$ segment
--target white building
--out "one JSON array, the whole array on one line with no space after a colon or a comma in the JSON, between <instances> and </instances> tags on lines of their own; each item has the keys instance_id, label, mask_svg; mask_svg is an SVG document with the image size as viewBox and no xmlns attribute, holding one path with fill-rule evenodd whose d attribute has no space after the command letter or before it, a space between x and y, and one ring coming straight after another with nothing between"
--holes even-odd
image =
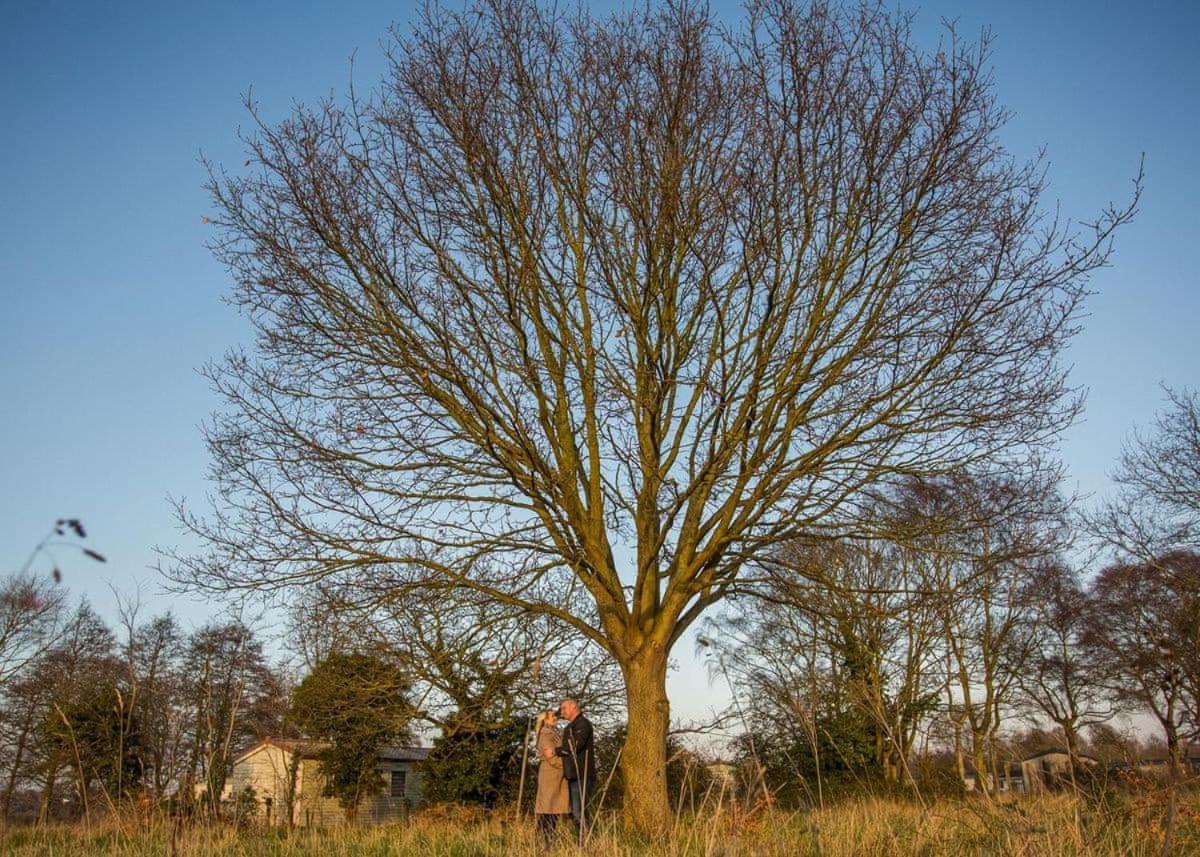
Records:
<instances>
[{"instance_id":1,"label":"white building","mask_svg":"<svg viewBox=\"0 0 1200 857\"><path fill-rule=\"evenodd\" d=\"M256 804L256 814L269 824L286 824L290 821L295 826L320 826L344 823L345 814L337 799L323 795L325 783L316 754L328 746L322 742L266 738L239 755L234 761L222 795L222 801L237 801L247 788L252 789ZM421 776L417 764L428 756L429 749L421 747L385 747L380 749L377 768L384 785L379 793L365 799L357 810L356 821L363 824L375 824L402 819L410 809L421 801Z\"/></svg>"}]
</instances>

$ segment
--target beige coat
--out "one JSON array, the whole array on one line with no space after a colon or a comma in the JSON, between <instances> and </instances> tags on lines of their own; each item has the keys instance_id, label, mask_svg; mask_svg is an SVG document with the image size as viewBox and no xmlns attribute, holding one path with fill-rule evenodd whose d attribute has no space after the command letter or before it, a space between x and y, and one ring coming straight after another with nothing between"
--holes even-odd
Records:
<instances>
[{"instance_id":1,"label":"beige coat","mask_svg":"<svg viewBox=\"0 0 1200 857\"><path fill-rule=\"evenodd\" d=\"M536 814L566 814L570 812L568 786L563 774L562 758L555 756L545 759L545 751L555 750L561 746L561 735L553 726L545 725L540 729L537 739L538 769L537 790L534 810Z\"/></svg>"}]
</instances>

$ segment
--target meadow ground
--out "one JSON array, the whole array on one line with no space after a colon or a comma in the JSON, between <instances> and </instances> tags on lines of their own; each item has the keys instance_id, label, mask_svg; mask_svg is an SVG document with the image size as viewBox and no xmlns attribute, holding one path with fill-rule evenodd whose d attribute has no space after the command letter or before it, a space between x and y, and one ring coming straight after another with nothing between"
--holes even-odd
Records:
<instances>
[{"instance_id":1,"label":"meadow ground","mask_svg":"<svg viewBox=\"0 0 1200 857\"><path fill-rule=\"evenodd\" d=\"M926 807L896 800L864 799L809 813L766 812L747 819L726 812L679 818L672 836L662 843L644 843L618 829L614 819L606 819L582 850L589 857L807 857L977 855L1132 857L1160 855L1163 843L1164 800L1154 795L1139 798L1121 797L1101 804L1058 795L987 803L977 800L943 800ZM0 854L22 857L292 857L526 857L580 854L572 843L564 841L546 849L536 841L527 823L517 825L503 819L471 820L453 813L419 813L408 823L384 827L286 831L218 825L173 828L169 822L140 819L109 819L91 824L0 830ZM1171 855L1200 855L1200 793L1182 797L1176 816Z\"/></svg>"}]
</instances>

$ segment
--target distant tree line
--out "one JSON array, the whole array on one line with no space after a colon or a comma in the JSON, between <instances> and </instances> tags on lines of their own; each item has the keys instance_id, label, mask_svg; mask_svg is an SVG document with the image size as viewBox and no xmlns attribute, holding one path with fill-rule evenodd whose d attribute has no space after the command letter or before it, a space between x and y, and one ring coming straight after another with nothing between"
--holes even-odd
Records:
<instances>
[{"instance_id":1,"label":"distant tree line","mask_svg":"<svg viewBox=\"0 0 1200 857\"><path fill-rule=\"evenodd\" d=\"M339 800L351 821L360 802L383 786L376 769L379 748L432 739L433 750L423 772L429 800L490 806L512 802L518 792L523 742L531 715L568 694L596 703L620 693L615 666L587 644L574 641L557 626L476 598L412 597L401 603L349 597L331 589L313 589L293 607L289 621L272 630L287 640L287 664L272 664L263 637L243 621L212 621L189 631L171 614L144 617L140 605L118 599L117 622L108 624L85 599L74 603L55 577L26 569L0 584L0 819L29 821L76 817L112 810L123 802L189 816L213 817L233 808L221 806L231 766L238 753L265 737L306 737L324 742L318 756L327 781L326 794Z\"/></svg>"},{"instance_id":2,"label":"distant tree line","mask_svg":"<svg viewBox=\"0 0 1200 857\"><path fill-rule=\"evenodd\" d=\"M136 605L124 604L116 628L105 622L85 600L72 604L62 587L26 572L0 582L0 621L23 628L23 646L0 647L0 668L5 674L0 690L0 808L4 818L46 819L108 809L126 799L158 804L171 800L184 812L212 811L223 787L233 753L258 736L287 734L288 681L266 661L261 640L241 621L214 621L189 631L170 613L142 619Z\"/></svg>"},{"instance_id":3,"label":"distant tree line","mask_svg":"<svg viewBox=\"0 0 1200 857\"><path fill-rule=\"evenodd\" d=\"M920 787L940 758L943 779L983 790L1002 788L1015 760L1029 750L1062 750L1080 777L1082 755L1136 762L1137 742L1121 741L1111 723L1118 713L1148 715L1157 726L1166 770L1176 779L1184 773L1189 744L1200 739L1200 548L1200 413L1195 395L1169 391L1170 407L1149 432L1134 434L1113 474L1118 493L1092 511L1060 494L1058 468L1033 461L1004 473L980 472L936 480L914 479L898 491L871 498L860 538L798 541L760 563L760 574L739 588L734 608L708 623L700 643L715 677L731 684L745 720L771 726L738 740L735 754L757 786L800 803L822 801L827 790L873 782Z\"/></svg>"},{"instance_id":4,"label":"distant tree line","mask_svg":"<svg viewBox=\"0 0 1200 857\"><path fill-rule=\"evenodd\" d=\"M1191 477L1170 481L1170 473L1200 473L1200 409L1195 395L1171 391L1169 410L1126 446L1115 473L1117 495L1091 510L1061 493L1061 469L1036 459L1004 471L977 469L938 479L913 478L897 488L861 498L861 532L849 537L797 539L761 558L733 592L730 610L706 623L699 644L716 681L730 684L736 701L726 720L741 724L730 758L743 791L798 804L820 802L837 791L888 786L919 790L939 781L989 792L1002 787L1021 754L1054 748L1068 755L1073 776L1084 774L1083 760L1136 762L1148 747L1114 728L1116 714L1140 714L1157 724L1165 767L1177 781L1186 770L1189 745L1200 738L1200 508ZM5 819L77 816L129 802L194 815L216 814L235 754L264 736L320 738L329 794L340 798L350 818L362 798L379 788L374 751L384 744L434 739L425 773L429 800L503 806L517 799L529 717L567 693L582 698L606 721L600 761L606 792L615 802L627 787L618 765L623 742L620 674L612 659L562 624L475 593L411 592L399 600L369 586L312 586L294 605L284 632L293 662L272 666L261 638L244 621L214 621L189 630L171 615L145 616L137 601L119 600L115 624L106 623L86 601L71 602L57 575L31 572L28 567L0 581L0 811ZM674 808L729 785L674 733L665 746L669 800Z\"/></svg>"}]
</instances>

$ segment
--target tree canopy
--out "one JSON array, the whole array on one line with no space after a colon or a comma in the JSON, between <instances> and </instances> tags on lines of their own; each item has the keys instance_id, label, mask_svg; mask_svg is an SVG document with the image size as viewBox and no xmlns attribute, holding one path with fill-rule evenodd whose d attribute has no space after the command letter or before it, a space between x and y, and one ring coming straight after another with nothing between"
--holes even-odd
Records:
<instances>
[{"instance_id":1,"label":"tree canopy","mask_svg":"<svg viewBox=\"0 0 1200 857\"><path fill-rule=\"evenodd\" d=\"M254 128L244 172L212 171L216 253L234 277L233 299L259 330L253 352L236 351L208 373L229 406L207 427L220 499L211 516L181 513L212 551L182 558L172 573L192 586L273 590L337 577L388 586L396 597L410 587L470 588L499 602L553 616L613 655L624 673L631 722L624 760L634 823L659 830L665 825L666 666L672 645L764 553L797 536L840 532L876 487L905 475L941 475L978 461L1018 461L1051 442L1079 409L1058 354L1077 327L1089 273L1106 262L1111 235L1133 208L1107 209L1086 229L1045 216L1043 163L1013 158L999 140L1007 114L994 98L987 46L949 37L933 52L915 45L907 19L872 5L754 1L731 30L696 3L669 2L602 17L522 0L487 0L455 12L434 5L393 42L387 76L368 96L357 91ZM564 595L583 592L591 603L585 616L564 604Z\"/></svg>"},{"instance_id":2,"label":"tree canopy","mask_svg":"<svg viewBox=\"0 0 1200 857\"><path fill-rule=\"evenodd\" d=\"M380 750L388 745L410 740L414 712L408 697L408 681L395 666L364 654L334 653L322 662L302 681L293 694L292 717L310 737L329 742L318 754L327 795L336 797L351 821L362 799L383 789L383 780L377 769Z\"/></svg>"}]
</instances>

